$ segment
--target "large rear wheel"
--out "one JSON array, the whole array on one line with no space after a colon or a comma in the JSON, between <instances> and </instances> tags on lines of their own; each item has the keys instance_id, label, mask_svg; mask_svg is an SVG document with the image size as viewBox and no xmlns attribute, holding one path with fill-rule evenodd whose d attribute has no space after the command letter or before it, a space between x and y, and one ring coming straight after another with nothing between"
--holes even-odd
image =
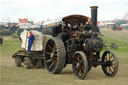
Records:
<instances>
[{"instance_id":1,"label":"large rear wheel","mask_svg":"<svg viewBox=\"0 0 128 85\"><path fill-rule=\"evenodd\" d=\"M111 51L106 51L103 53L102 60L105 64L102 65L102 69L104 73L108 76L112 76L111 77L115 76L118 70L118 60L116 55Z\"/></svg>"},{"instance_id":2,"label":"large rear wheel","mask_svg":"<svg viewBox=\"0 0 128 85\"><path fill-rule=\"evenodd\" d=\"M49 72L56 74L60 73L64 67L65 63L66 54L64 45L61 39L57 38L51 38L53 39L49 39L46 44L45 49L44 55L45 54L44 60L45 66Z\"/></svg>"},{"instance_id":3,"label":"large rear wheel","mask_svg":"<svg viewBox=\"0 0 128 85\"><path fill-rule=\"evenodd\" d=\"M85 52L79 51L78 51L74 54L72 63L73 71L76 77L80 79L84 79L86 75L88 72L88 62L85 54L83 53Z\"/></svg>"}]
</instances>

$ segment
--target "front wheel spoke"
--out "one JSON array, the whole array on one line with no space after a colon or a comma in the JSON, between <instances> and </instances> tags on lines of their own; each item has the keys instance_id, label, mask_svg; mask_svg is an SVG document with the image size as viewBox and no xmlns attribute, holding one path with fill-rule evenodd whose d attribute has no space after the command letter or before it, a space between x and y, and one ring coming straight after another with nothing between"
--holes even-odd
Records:
<instances>
[{"instance_id":1,"label":"front wheel spoke","mask_svg":"<svg viewBox=\"0 0 128 85\"><path fill-rule=\"evenodd\" d=\"M106 67L106 71L108 74L108 67Z\"/></svg>"},{"instance_id":2,"label":"front wheel spoke","mask_svg":"<svg viewBox=\"0 0 128 85\"><path fill-rule=\"evenodd\" d=\"M107 61L107 56L105 56L105 60Z\"/></svg>"},{"instance_id":3,"label":"front wheel spoke","mask_svg":"<svg viewBox=\"0 0 128 85\"><path fill-rule=\"evenodd\" d=\"M110 68L108 66L108 72L110 75Z\"/></svg>"},{"instance_id":4,"label":"front wheel spoke","mask_svg":"<svg viewBox=\"0 0 128 85\"><path fill-rule=\"evenodd\" d=\"M114 68L113 64L111 67L114 69Z\"/></svg>"},{"instance_id":5,"label":"front wheel spoke","mask_svg":"<svg viewBox=\"0 0 128 85\"><path fill-rule=\"evenodd\" d=\"M107 72L110 73L109 67L107 67Z\"/></svg>"},{"instance_id":6,"label":"front wheel spoke","mask_svg":"<svg viewBox=\"0 0 128 85\"><path fill-rule=\"evenodd\" d=\"M115 63L112 63L111 66L115 66Z\"/></svg>"},{"instance_id":7,"label":"front wheel spoke","mask_svg":"<svg viewBox=\"0 0 128 85\"><path fill-rule=\"evenodd\" d=\"M112 66L111 66L110 68L112 71L113 73L114 69Z\"/></svg>"},{"instance_id":8,"label":"front wheel spoke","mask_svg":"<svg viewBox=\"0 0 128 85\"><path fill-rule=\"evenodd\" d=\"M109 56L109 61L110 59L110 52L108 58Z\"/></svg>"},{"instance_id":9,"label":"front wheel spoke","mask_svg":"<svg viewBox=\"0 0 128 85\"><path fill-rule=\"evenodd\" d=\"M112 56L113 57L112 53L109 60L111 60Z\"/></svg>"},{"instance_id":10,"label":"front wheel spoke","mask_svg":"<svg viewBox=\"0 0 128 85\"><path fill-rule=\"evenodd\" d=\"M114 59L110 62L114 62L115 60Z\"/></svg>"},{"instance_id":11,"label":"front wheel spoke","mask_svg":"<svg viewBox=\"0 0 128 85\"><path fill-rule=\"evenodd\" d=\"M108 54L106 54L105 59L106 57L106 62L108 59Z\"/></svg>"},{"instance_id":12,"label":"front wheel spoke","mask_svg":"<svg viewBox=\"0 0 128 85\"><path fill-rule=\"evenodd\" d=\"M109 68L110 73L112 73L112 71L110 67Z\"/></svg>"},{"instance_id":13,"label":"front wheel spoke","mask_svg":"<svg viewBox=\"0 0 128 85\"><path fill-rule=\"evenodd\" d=\"M110 61L114 60L113 55L110 59Z\"/></svg>"}]
</instances>

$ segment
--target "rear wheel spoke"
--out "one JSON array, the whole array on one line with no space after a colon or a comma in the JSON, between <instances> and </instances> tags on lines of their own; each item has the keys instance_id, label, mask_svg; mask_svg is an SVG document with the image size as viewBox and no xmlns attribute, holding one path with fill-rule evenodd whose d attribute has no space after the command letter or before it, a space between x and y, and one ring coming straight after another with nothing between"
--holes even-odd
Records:
<instances>
[{"instance_id":1,"label":"rear wheel spoke","mask_svg":"<svg viewBox=\"0 0 128 85\"><path fill-rule=\"evenodd\" d=\"M54 49L55 43L54 45L52 41L50 41Z\"/></svg>"},{"instance_id":2,"label":"rear wheel spoke","mask_svg":"<svg viewBox=\"0 0 128 85\"><path fill-rule=\"evenodd\" d=\"M49 67L50 70L54 64L53 61L52 63Z\"/></svg>"},{"instance_id":3,"label":"rear wheel spoke","mask_svg":"<svg viewBox=\"0 0 128 85\"><path fill-rule=\"evenodd\" d=\"M52 51L53 53L54 49L49 45L47 45Z\"/></svg>"},{"instance_id":4,"label":"rear wheel spoke","mask_svg":"<svg viewBox=\"0 0 128 85\"><path fill-rule=\"evenodd\" d=\"M51 55L51 53L50 52L46 52L46 54Z\"/></svg>"},{"instance_id":5,"label":"rear wheel spoke","mask_svg":"<svg viewBox=\"0 0 128 85\"><path fill-rule=\"evenodd\" d=\"M47 63L51 62L51 59L50 59L46 61Z\"/></svg>"}]
</instances>

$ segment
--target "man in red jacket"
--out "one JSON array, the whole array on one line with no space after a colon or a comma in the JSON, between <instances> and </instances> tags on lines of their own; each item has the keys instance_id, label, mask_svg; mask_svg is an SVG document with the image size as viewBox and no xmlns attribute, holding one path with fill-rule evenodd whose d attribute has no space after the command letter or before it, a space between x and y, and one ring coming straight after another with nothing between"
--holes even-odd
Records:
<instances>
[{"instance_id":1,"label":"man in red jacket","mask_svg":"<svg viewBox=\"0 0 128 85\"><path fill-rule=\"evenodd\" d=\"M28 53L32 52L31 51L32 44L35 39L35 37L32 32L28 32L30 33L28 39L29 39L28 42Z\"/></svg>"}]
</instances>

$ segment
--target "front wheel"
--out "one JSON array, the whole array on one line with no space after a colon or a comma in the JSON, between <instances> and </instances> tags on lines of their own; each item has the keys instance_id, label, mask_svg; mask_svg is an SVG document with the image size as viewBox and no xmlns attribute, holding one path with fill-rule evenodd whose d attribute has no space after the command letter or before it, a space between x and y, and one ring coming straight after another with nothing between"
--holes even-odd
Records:
<instances>
[{"instance_id":1,"label":"front wheel","mask_svg":"<svg viewBox=\"0 0 128 85\"><path fill-rule=\"evenodd\" d=\"M102 58L102 62L104 62L103 66L102 64L102 69L104 73L108 76L112 76L111 77L115 76L118 70L118 60L116 55L111 51L105 51L103 54Z\"/></svg>"},{"instance_id":2,"label":"front wheel","mask_svg":"<svg viewBox=\"0 0 128 85\"><path fill-rule=\"evenodd\" d=\"M74 54L72 62L73 71L76 77L80 79L84 79L86 75L88 72L88 62L85 54L83 53L85 52L79 51L78 51Z\"/></svg>"}]
</instances>

